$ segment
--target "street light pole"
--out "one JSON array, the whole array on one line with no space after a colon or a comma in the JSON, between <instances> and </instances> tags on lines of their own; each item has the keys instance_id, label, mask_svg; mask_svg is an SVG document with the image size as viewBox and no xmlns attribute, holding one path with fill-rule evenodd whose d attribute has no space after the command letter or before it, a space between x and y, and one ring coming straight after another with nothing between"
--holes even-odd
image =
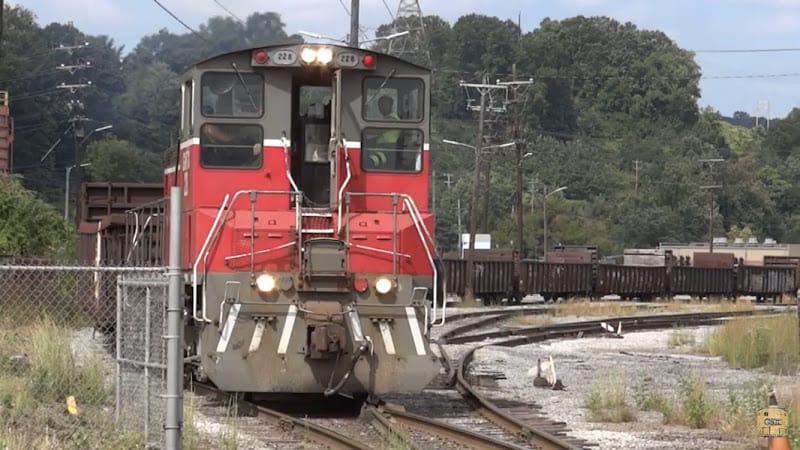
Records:
<instances>
[{"instance_id":1,"label":"street light pole","mask_svg":"<svg viewBox=\"0 0 800 450\"><path fill-rule=\"evenodd\" d=\"M91 165L91 163L85 163L81 164L75 164L66 168L65 193L64 220L68 220L70 185L70 173L73 168L82 168ZM92 130L79 141L77 141L77 137L73 134L76 151L76 157L78 158L82 157L82 150L85 144L91 136L95 133L108 130L114 127L112 125L108 125L99 127ZM79 171L79 184L81 180L80 171ZM76 195L76 206L79 198Z\"/></svg>"},{"instance_id":2,"label":"street light pole","mask_svg":"<svg viewBox=\"0 0 800 450\"><path fill-rule=\"evenodd\" d=\"M78 167L85 167L91 165L91 163L85 163L78 165L72 165L66 168L65 183L65 192L64 215L64 220L67 221L68 219L69 203L70 181L70 173L73 168Z\"/></svg>"}]
</instances>

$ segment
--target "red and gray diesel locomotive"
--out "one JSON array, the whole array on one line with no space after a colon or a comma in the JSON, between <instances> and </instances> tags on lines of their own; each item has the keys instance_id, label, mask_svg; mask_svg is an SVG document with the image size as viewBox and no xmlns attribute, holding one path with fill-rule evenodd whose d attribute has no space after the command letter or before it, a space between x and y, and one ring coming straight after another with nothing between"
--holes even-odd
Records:
<instances>
[{"instance_id":1,"label":"red and gray diesel locomotive","mask_svg":"<svg viewBox=\"0 0 800 450\"><path fill-rule=\"evenodd\" d=\"M430 70L386 54L338 45L290 44L224 53L193 65L181 77L181 144L167 156L164 184L166 194L172 185L182 186L182 266L187 278L185 347L194 375L228 391L256 393L314 393L354 395L421 391L439 371L440 365L429 345L429 328L444 321L437 297L438 274L433 239L433 216L428 211L430 112Z\"/></svg>"}]
</instances>

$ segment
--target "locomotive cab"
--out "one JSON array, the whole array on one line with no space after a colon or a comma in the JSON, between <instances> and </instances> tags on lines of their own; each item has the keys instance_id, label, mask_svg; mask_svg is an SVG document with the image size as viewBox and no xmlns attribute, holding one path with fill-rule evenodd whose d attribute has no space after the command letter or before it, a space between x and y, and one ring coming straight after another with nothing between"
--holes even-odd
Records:
<instances>
[{"instance_id":1,"label":"locomotive cab","mask_svg":"<svg viewBox=\"0 0 800 450\"><path fill-rule=\"evenodd\" d=\"M244 50L220 55L194 65L182 77L181 145L165 172L165 188L174 183L183 187L183 266L187 273L186 355L198 376L208 378L223 389L241 392L350 393L420 392L439 371L439 360L431 351L428 336L436 315L426 299L437 278L433 240L433 216L428 210L429 70L390 56L344 46L295 44Z\"/></svg>"}]
</instances>

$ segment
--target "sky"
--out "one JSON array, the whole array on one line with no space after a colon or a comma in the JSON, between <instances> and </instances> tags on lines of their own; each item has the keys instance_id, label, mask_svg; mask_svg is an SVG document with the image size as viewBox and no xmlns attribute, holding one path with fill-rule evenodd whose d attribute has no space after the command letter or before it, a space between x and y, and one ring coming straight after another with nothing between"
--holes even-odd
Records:
<instances>
[{"instance_id":1,"label":"sky","mask_svg":"<svg viewBox=\"0 0 800 450\"><path fill-rule=\"evenodd\" d=\"M523 32L535 29L544 18L559 20L580 15L588 16L603 15L624 22L633 22L638 28L663 31L681 47L689 50L770 49L800 48L800 0L500 0L419 0L424 15L437 15L452 24L462 15L476 13L517 21L520 16ZM800 51L785 52L713 53L699 52L694 56L702 71L700 107L710 106L726 116L738 110L754 115L783 118L800 100ZM111 36L117 45L125 45L125 53L134 48L141 37L165 28L178 34L187 31L152 0L7 0L10 5L21 5L33 11L40 26L53 22L71 22L87 34ZM302 30L344 39L349 30L348 0L158 0L192 28L196 28L213 15L227 15L221 4L242 19L254 12L272 11L280 14L289 34ZM390 13L395 14L400 0L360 0L360 22L367 35L361 39L374 37L375 27L391 21Z\"/></svg>"}]
</instances>

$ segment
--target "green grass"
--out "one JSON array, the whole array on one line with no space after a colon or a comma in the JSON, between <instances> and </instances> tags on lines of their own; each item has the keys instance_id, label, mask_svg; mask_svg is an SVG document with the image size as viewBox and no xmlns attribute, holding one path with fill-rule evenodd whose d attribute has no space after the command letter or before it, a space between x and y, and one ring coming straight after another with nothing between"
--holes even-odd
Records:
<instances>
[{"instance_id":1,"label":"green grass","mask_svg":"<svg viewBox=\"0 0 800 450\"><path fill-rule=\"evenodd\" d=\"M126 449L143 448L143 438L140 434L114 431L113 392L105 383L105 374L99 357L91 358L82 364L77 363L70 347L70 329L62 327L46 317L26 324L4 321L0 325L0 426L0 448L4 449ZM77 416L67 413L66 398L74 395L78 409Z\"/></svg>"},{"instance_id":2,"label":"green grass","mask_svg":"<svg viewBox=\"0 0 800 450\"><path fill-rule=\"evenodd\" d=\"M699 373L683 373L678 376L680 389L673 394L666 393L653 383L653 378L646 377L633 386L633 397L639 411L655 411L661 413L664 424L682 425L692 428L705 428L718 430L728 435L742 438L755 449L764 445L764 439L759 437L755 425L755 415L758 410L766 407L770 385L767 379L758 379L740 386L729 388L716 398L711 396L706 386L706 382ZM800 383L793 386L777 388L778 404L789 409L789 437L792 448L800 448Z\"/></svg>"},{"instance_id":3,"label":"green grass","mask_svg":"<svg viewBox=\"0 0 800 450\"><path fill-rule=\"evenodd\" d=\"M740 318L731 320L707 336L704 342L705 348L710 354L720 356L732 367L749 369L756 368L763 368L772 373L779 374L796 374L800 368L800 342L798 342L798 319L794 313L787 313L774 317Z\"/></svg>"},{"instance_id":4,"label":"green grass","mask_svg":"<svg viewBox=\"0 0 800 450\"><path fill-rule=\"evenodd\" d=\"M602 378L594 381L584 401L584 406L590 411L590 419L594 421L619 423L622 422L631 422L636 420L635 410L628 402L625 389L624 374L615 373L613 374L608 374Z\"/></svg>"},{"instance_id":5,"label":"green grass","mask_svg":"<svg viewBox=\"0 0 800 450\"><path fill-rule=\"evenodd\" d=\"M692 428L707 428L715 419L714 415L717 410L714 400L710 396L705 385L705 380L700 376L696 374L691 374L681 378L681 405L683 423Z\"/></svg>"}]
</instances>

